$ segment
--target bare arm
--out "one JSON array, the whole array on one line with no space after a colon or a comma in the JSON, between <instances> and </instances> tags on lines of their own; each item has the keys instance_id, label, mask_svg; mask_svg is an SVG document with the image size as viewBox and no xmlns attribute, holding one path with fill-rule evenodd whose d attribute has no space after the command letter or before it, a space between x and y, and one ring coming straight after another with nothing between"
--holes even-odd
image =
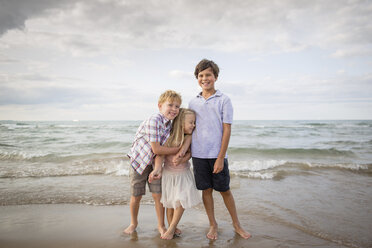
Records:
<instances>
[{"instance_id":1,"label":"bare arm","mask_svg":"<svg viewBox=\"0 0 372 248\"><path fill-rule=\"evenodd\" d=\"M162 174L162 167L164 160L164 156L162 155L157 155L155 158L154 163L155 161L155 167L151 173L150 173L148 181L149 181L150 184L153 180L157 180L161 178Z\"/></svg>"},{"instance_id":2,"label":"bare arm","mask_svg":"<svg viewBox=\"0 0 372 248\"><path fill-rule=\"evenodd\" d=\"M160 145L160 143L158 142L150 142L153 153L158 155L162 155L175 154L179 151L180 147L168 147Z\"/></svg>"},{"instance_id":3,"label":"bare arm","mask_svg":"<svg viewBox=\"0 0 372 248\"><path fill-rule=\"evenodd\" d=\"M185 162L189 160L191 156L191 151L190 153L190 157L185 160L184 159L185 156L189 150L191 144L192 136L190 135L186 135L182 146L181 147L181 148L177 154L172 161L174 165L178 165Z\"/></svg>"},{"instance_id":4,"label":"bare arm","mask_svg":"<svg viewBox=\"0 0 372 248\"><path fill-rule=\"evenodd\" d=\"M177 154L180 158L181 157L185 156L186 152L188 151L191 144L192 138L192 136L190 135L186 135L184 139L183 146L182 144L181 148Z\"/></svg>"},{"instance_id":5,"label":"bare arm","mask_svg":"<svg viewBox=\"0 0 372 248\"><path fill-rule=\"evenodd\" d=\"M222 138L220 151L214 165L214 169L213 173L218 173L223 170L224 164L224 160L228 146L230 138L231 132L231 124L223 123L223 133Z\"/></svg>"}]
</instances>

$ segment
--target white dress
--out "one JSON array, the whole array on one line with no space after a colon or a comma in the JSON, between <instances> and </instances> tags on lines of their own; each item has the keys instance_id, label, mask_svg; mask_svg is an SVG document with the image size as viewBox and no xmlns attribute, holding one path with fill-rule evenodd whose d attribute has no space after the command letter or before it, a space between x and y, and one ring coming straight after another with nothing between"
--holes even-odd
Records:
<instances>
[{"instance_id":1,"label":"white dress","mask_svg":"<svg viewBox=\"0 0 372 248\"><path fill-rule=\"evenodd\" d=\"M165 157L163 170L162 175L162 191L161 202L165 208L172 208L176 209L177 207L181 206L185 209L190 208L200 203L201 203L201 196L200 192L196 189L194 176L190 169L190 163L186 162L177 166L172 165L171 162L175 155L169 155Z\"/></svg>"}]
</instances>

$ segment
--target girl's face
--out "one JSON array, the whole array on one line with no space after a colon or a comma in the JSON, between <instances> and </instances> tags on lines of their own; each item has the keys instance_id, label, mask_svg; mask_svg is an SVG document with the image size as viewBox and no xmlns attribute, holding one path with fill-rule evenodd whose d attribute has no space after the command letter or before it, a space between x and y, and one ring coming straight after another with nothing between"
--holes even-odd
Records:
<instances>
[{"instance_id":1,"label":"girl's face","mask_svg":"<svg viewBox=\"0 0 372 248\"><path fill-rule=\"evenodd\" d=\"M195 127L195 115L193 114L187 114L185 117L185 122L184 133L187 134L192 134L193 131Z\"/></svg>"}]
</instances>

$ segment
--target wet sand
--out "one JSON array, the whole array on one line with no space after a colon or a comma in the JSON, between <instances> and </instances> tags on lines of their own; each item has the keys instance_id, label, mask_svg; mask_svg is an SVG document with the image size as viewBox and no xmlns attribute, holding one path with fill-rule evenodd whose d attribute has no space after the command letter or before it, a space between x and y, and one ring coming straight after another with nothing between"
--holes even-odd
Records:
<instances>
[{"instance_id":1,"label":"wet sand","mask_svg":"<svg viewBox=\"0 0 372 248\"><path fill-rule=\"evenodd\" d=\"M208 240L205 236L208 229L208 221L203 209L191 209L186 211L179 225L183 232L181 236L169 241L160 239L156 227L157 225L154 206L141 204L139 220L140 224L136 233L129 235L121 233L130 222L128 206L95 206L76 204L45 204L43 205L0 206L0 247L135 247L260 247L280 247L283 243L287 247L296 247L297 240L301 240L302 247L311 247L317 246L326 247L339 247L334 244L300 232L294 229L276 226L261 220L244 216L242 223L249 231L254 230L253 237L247 240L243 239L233 231L230 223L224 220L218 219L219 225L219 239L215 241ZM304 241L309 244L304 246ZM265 234L269 232L270 236Z\"/></svg>"}]
</instances>

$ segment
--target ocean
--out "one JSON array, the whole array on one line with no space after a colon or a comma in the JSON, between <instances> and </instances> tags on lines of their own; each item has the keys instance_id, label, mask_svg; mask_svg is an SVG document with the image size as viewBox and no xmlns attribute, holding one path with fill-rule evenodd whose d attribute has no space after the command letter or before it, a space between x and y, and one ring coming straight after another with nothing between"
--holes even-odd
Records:
<instances>
[{"instance_id":1,"label":"ocean","mask_svg":"<svg viewBox=\"0 0 372 248\"><path fill-rule=\"evenodd\" d=\"M372 247L372 120L328 121L318 121L235 121L232 127L232 133L228 151L232 190L241 220L253 234L262 227L251 225L253 220L261 220L270 225L294 230L304 236L288 237L283 241L283 247ZM12 121L0 121L0 205L55 204L122 205L127 205L130 199L129 186L129 162L126 156L140 121L50 121L46 122ZM217 218L228 221L230 217L226 213L223 204L216 204ZM144 203L153 204L149 195L143 198ZM222 201L215 195L217 203ZM267 239L273 238L267 232ZM309 242L305 236L313 238Z\"/></svg>"}]
</instances>

